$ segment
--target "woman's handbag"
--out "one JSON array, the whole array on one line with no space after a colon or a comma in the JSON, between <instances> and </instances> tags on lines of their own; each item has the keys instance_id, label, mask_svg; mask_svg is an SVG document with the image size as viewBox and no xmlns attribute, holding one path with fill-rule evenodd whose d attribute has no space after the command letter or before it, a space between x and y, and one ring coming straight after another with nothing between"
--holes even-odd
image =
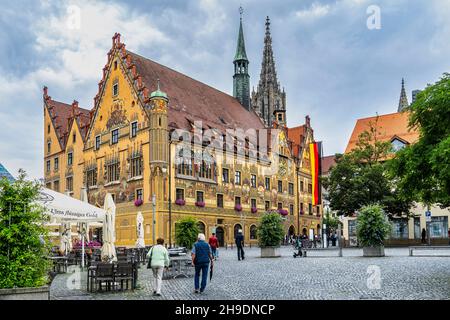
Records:
<instances>
[{"instance_id":1,"label":"woman's handbag","mask_svg":"<svg viewBox=\"0 0 450 320\"><path fill-rule=\"evenodd\" d=\"M149 259L147 266L147 269L151 269L151 264L153 251L153 247L150 249L151 251Z\"/></svg>"}]
</instances>

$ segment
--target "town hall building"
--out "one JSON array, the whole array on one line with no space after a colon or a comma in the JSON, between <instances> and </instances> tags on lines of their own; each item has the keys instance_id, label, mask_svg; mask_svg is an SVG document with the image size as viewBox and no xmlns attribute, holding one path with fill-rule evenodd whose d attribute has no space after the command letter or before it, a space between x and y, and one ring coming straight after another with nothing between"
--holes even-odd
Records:
<instances>
[{"instance_id":1,"label":"town hall building","mask_svg":"<svg viewBox=\"0 0 450 320\"><path fill-rule=\"evenodd\" d=\"M114 35L92 108L82 108L77 101L65 103L52 99L47 87L43 88L45 145L44 164L46 187L79 198L84 187L87 191L89 203L102 207L106 193L111 193L116 204L116 246L134 246L136 242L136 216L139 211L144 215L145 244L151 244L154 238L163 237L167 243L175 243L175 225L181 218L194 217L205 234L216 233L221 245L232 244L237 231L242 228L246 243L256 244L258 219L267 211L276 210L283 216L286 234L321 234L322 203L314 204L309 144L315 142L309 116L305 116L305 124L288 129L286 115L286 93L278 81L270 31L270 21L267 16L260 78L256 90L250 93L249 61L246 53L243 23L241 14L236 53L234 57L233 95L222 92L192 78L128 50L118 33ZM155 229L151 222L155 209Z\"/></svg>"}]
</instances>

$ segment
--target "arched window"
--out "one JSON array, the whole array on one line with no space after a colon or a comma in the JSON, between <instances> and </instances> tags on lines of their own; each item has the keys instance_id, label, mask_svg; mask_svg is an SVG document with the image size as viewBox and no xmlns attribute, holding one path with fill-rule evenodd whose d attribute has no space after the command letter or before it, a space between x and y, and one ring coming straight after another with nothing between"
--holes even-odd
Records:
<instances>
[{"instance_id":1,"label":"arched window","mask_svg":"<svg viewBox=\"0 0 450 320\"><path fill-rule=\"evenodd\" d=\"M200 221L198 223L199 233L202 233L206 235L206 227L204 223Z\"/></svg>"},{"instance_id":2,"label":"arched window","mask_svg":"<svg viewBox=\"0 0 450 320\"><path fill-rule=\"evenodd\" d=\"M176 166L177 174L191 176L193 176L193 169L192 165L193 153L188 149L180 148L177 154L175 161Z\"/></svg>"},{"instance_id":3,"label":"arched window","mask_svg":"<svg viewBox=\"0 0 450 320\"><path fill-rule=\"evenodd\" d=\"M256 240L257 238L257 227L254 225L253 224L250 228L250 239L252 240Z\"/></svg>"},{"instance_id":4,"label":"arched window","mask_svg":"<svg viewBox=\"0 0 450 320\"><path fill-rule=\"evenodd\" d=\"M214 180L216 179L215 174L215 159L210 155L204 151L203 156L201 162L199 176L206 179Z\"/></svg>"}]
</instances>

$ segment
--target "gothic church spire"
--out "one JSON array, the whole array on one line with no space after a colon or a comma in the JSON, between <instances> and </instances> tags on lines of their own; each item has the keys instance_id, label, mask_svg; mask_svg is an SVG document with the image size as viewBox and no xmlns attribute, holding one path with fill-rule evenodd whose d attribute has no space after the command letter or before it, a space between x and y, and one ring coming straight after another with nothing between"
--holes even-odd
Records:
<instances>
[{"instance_id":1,"label":"gothic church spire","mask_svg":"<svg viewBox=\"0 0 450 320\"><path fill-rule=\"evenodd\" d=\"M398 112L402 112L405 108L409 107L409 105L405 89L404 83L404 79L402 77L402 85L400 97L398 108Z\"/></svg>"},{"instance_id":2,"label":"gothic church spire","mask_svg":"<svg viewBox=\"0 0 450 320\"><path fill-rule=\"evenodd\" d=\"M268 127L272 127L274 122L274 112L277 110L286 110L286 93L280 89L280 84L278 83L272 46L272 39L270 29L270 20L267 16L265 24L265 31L263 55L261 69L259 84L258 83L257 91L252 93L252 106L253 108Z\"/></svg>"}]
</instances>

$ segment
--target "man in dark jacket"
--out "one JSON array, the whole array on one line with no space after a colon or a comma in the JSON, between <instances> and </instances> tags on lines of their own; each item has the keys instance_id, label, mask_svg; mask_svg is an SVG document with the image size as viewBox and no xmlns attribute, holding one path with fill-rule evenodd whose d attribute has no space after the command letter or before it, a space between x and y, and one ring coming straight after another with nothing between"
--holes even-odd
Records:
<instances>
[{"instance_id":1,"label":"man in dark jacket","mask_svg":"<svg viewBox=\"0 0 450 320\"><path fill-rule=\"evenodd\" d=\"M241 258L242 258L243 261L245 259L244 254L244 248L243 250L244 244L244 237L241 229L239 229L235 239L235 241L237 248L238 259L240 262Z\"/></svg>"},{"instance_id":2,"label":"man in dark jacket","mask_svg":"<svg viewBox=\"0 0 450 320\"><path fill-rule=\"evenodd\" d=\"M192 251L192 264L194 265L195 269L194 283L195 287L195 293L203 293L206 287L208 273L209 267L209 263L213 264L213 258L211 248L209 244L205 242L205 235L201 233L198 236L198 241L194 245ZM201 285L199 284L200 272L202 273Z\"/></svg>"},{"instance_id":3,"label":"man in dark jacket","mask_svg":"<svg viewBox=\"0 0 450 320\"><path fill-rule=\"evenodd\" d=\"M422 230L421 239L421 241L423 244L426 243L426 231L424 227Z\"/></svg>"}]
</instances>

